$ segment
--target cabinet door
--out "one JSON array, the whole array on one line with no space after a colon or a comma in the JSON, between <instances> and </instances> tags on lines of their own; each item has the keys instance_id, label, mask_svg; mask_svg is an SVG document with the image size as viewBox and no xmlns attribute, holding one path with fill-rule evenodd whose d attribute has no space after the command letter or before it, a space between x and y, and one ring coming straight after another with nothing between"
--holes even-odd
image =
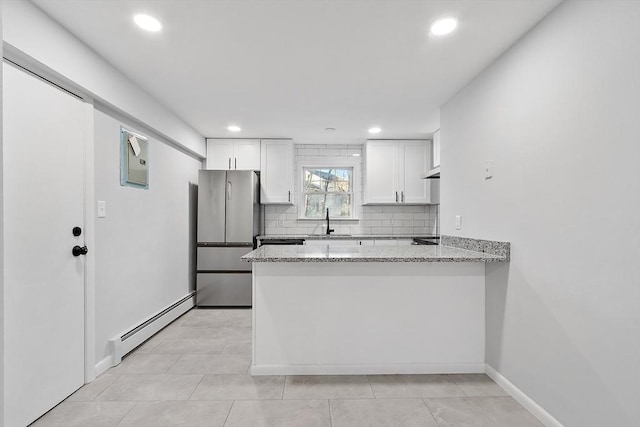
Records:
<instances>
[{"instance_id":1,"label":"cabinet door","mask_svg":"<svg viewBox=\"0 0 640 427\"><path fill-rule=\"evenodd\" d=\"M234 141L234 157L232 163L232 169L241 170L260 170L260 140L256 139L243 139Z\"/></svg>"},{"instance_id":2,"label":"cabinet door","mask_svg":"<svg viewBox=\"0 0 640 427\"><path fill-rule=\"evenodd\" d=\"M430 186L427 180L421 178L421 174L430 169L430 145L429 141L405 141L402 143L403 151L402 149L401 167L399 167L399 179L401 182L401 189L400 202L406 204L425 204L430 203Z\"/></svg>"},{"instance_id":3,"label":"cabinet door","mask_svg":"<svg viewBox=\"0 0 640 427\"><path fill-rule=\"evenodd\" d=\"M387 204L399 202L400 192L398 177L398 143L395 141L367 141L365 148L365 187L364 204Z\"/></svg>"},{"instance_id":4,"label":"cabinet door","mask_svg":"<svg viewBox=\"0 0 640 427\"><path fill-rule=\"evenodd\" d=\"M432 159L432 164L433 168L440 166L440 130L437 130L433 135Z\"/></svg>"},{"instance_id":5,"label":"cabinet door","mask_svg":"<svg viewBox=\"0 0 640 427\"><path fill-rule=\"evenodd\" d=\"M261 204L293 204L293 171L294 167L293 148L293 143L289 140L263 140L261 143L261 181L260 185L261 189Z\"/></svg>"},{"instance_id":6,"label":"cabinet door","mask_svg":"<svg viewBox=\"0 0 640 427\"><path fill-rule=\"evenodd\" d=\"M233 168L234 146L234 140L216 139L207 139L206 144L207 150L206 165L206 169L221 170L228 170Z\"/></svg>"}]
</instances>

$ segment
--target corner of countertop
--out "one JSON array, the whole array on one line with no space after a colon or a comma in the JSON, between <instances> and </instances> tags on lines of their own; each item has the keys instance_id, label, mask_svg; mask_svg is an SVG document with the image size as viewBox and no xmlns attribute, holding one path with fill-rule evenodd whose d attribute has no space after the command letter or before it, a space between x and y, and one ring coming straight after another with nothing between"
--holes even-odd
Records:
<instances>
[{"instance_id":1,"label":"corner of countertop","mask_svg":"<svg viewBox=\"0 0 640 427\"><path fill-rule=\"evenodd\" d=\"M472 251L485 253L505 258L504 261L509 263L510 259L510 242L497 241L487 240L445 235L441 235L440 244L445 246L449 246Z\"/></svg>"}]
</instances>

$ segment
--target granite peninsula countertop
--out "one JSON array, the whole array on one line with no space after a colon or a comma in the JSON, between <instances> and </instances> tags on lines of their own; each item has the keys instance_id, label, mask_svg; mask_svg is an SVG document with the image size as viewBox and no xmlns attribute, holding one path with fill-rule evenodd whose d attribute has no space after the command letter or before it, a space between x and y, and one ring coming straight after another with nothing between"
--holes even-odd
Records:
<instances>
[{"instance_id":1,"label":"granite peninsula countertop","mask_svg":"<svg viewBox=\"0 0 640 427\"><path fill-rule=\"evenodd\" d=\"M316 246L293 245L289 246L275 246L267 245L259 248L242 257L242 260L249 262L501 262L508 261L508 257L448 246L436 245L386 246L332 246L328 245Z\"/></svg>"}]
</instances>

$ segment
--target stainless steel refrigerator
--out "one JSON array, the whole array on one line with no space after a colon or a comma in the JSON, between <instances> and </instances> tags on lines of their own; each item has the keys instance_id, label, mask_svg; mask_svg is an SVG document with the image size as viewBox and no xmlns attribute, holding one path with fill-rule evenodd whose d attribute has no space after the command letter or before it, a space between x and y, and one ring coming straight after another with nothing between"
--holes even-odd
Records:
<instances>
[{"instance_id":1,"label":"stainless steel refrigerator","mask_svg":"<svg viewBox=\"0 0 640 427\"><path fill-rule=\"evenodd\" d=\"M199 175L198 192L197 251L197 276L196 285L198 306L252 306L252 286L251 263L243 262L239 258L254 249L255 237L259 234L260 220L259 189L259 178L255 171L200 170Z\"/></svg>"}]
</instances>

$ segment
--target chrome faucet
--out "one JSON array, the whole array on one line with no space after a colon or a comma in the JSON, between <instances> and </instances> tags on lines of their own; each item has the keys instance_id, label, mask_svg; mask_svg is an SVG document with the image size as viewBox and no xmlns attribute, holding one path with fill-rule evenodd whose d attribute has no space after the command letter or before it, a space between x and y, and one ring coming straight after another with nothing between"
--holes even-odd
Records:
<instances>
[{"instance_id":1,"label":"chrome faucet","mask_svg":"<svg viewBox=\"0 0 640 427\"><path fill-rule=\"evenodd\" d=\"M326 234L329 235L330 235L330 233L335 231L335 230L330 228L329 210L327 207L326 212L326 217L327 225Z\"/></svg>"}]
</instances>

